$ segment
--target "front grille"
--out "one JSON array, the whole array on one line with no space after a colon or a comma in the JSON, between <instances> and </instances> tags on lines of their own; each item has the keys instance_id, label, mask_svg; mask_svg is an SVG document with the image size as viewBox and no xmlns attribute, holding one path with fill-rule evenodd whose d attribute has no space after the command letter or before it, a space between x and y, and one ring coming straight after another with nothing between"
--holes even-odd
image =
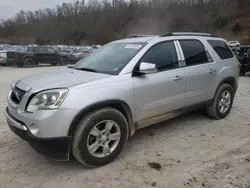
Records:
<instances>
[{"instance_id":1,"label":"front grille","mask_svg":"<svg viewBox=\"0 0 250 188\"><path fill-rule=\"evenodd\" d=\"M12 89L11 97L10 95L12 101L16 104L19 104L26 92L25 91L21 89L16 86Z\"/></svg>"}]
</instances>

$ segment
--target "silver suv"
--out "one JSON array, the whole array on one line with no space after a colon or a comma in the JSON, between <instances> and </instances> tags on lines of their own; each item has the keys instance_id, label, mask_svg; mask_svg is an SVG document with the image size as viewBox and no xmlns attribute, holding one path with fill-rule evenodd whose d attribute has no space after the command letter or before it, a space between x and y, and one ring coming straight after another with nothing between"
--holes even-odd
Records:
<instances>
[{"instance_id":1,"label":"silver suv","mask_svg":"<svg viewBox=\"0 0 250 188\"><path fill-rule=\"evenodd\" d=\"M230 112L238 86L239 72L239 63L234 55L224 40L205 33L167 33L160 36L134 36L107 44L71 67L56 71L26 78L12 84L8 97L8 106L5 112L6 119L11 130L29 143L37 151L58 160L69 160L70 152L82 164L88 167L102 166L114 160L124 147L129 137L133 135L139 129L180 115L194 109L205 109L210 116L216 119L225 118Z\"/></svg>"}]
</instances>

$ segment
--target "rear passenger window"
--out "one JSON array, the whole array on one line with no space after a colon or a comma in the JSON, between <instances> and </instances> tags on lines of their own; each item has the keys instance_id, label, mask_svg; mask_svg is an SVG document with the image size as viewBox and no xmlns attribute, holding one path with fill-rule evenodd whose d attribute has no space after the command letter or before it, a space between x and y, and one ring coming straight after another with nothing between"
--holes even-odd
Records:
<instances>
[{"instance_id":1,"label":"rear passenger window","mask_svg":"<svg viewBox=\"0 0 250 188\"><path fill-rule=\"evenodd\" d=\"M203 45L200 41L196 40L181 40L179 41L183 51L185 58L186 66L190 66L202 64L210 62L211 60L209 62L207 54L209 54L205 49Z\"/></svg>"},{"instance_id":2,"label":"rear passenger window","mask_svg":"<svg viewBox=\"0 0 250 188\"><path fill-rule=\"evenodd\" d=\"M219 40L208 40L208 42L213 48L219 56L222 59L226 59L233 58L234 56L227 44L223 41Z\"/></svg>"}]
</instances>

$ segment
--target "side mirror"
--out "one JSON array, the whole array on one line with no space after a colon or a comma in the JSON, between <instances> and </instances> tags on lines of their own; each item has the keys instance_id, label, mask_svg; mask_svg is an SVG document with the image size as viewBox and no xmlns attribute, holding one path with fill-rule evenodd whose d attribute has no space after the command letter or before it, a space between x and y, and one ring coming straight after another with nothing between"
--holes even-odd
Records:
<instances>
[{"instance_id":1,"label":"side mirror","mask_svg":"<svg viewBox=\"0 0 250 188\"><path fill-rule=\"evenodd\" d=\"M151 63L141 62L139 69L139 72L142 74L149 74L156 73L157 72L156 65Z\"/></svg>"}]
</instances>

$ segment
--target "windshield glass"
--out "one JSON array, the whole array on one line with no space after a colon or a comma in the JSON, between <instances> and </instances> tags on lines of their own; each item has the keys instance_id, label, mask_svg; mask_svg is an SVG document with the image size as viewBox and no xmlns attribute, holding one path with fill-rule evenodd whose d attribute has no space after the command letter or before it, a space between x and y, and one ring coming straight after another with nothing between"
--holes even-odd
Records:
<instances>
[{"instance_id":1,"label":"windshield glass","mask_svg":"<svg viewBox=\"0 0 250 188\"><path fill-rule=\"evenodd\" d=\"M136 54L144 47L146 43L110 43L102 47L93 53L92 53L85 58L81 60L76 64L75 64L73 68L81 70L88 70L86 69L93 70L96 72L110 74L115 75L119 74L121 71Z\"/></svg>"}]
</instances>

